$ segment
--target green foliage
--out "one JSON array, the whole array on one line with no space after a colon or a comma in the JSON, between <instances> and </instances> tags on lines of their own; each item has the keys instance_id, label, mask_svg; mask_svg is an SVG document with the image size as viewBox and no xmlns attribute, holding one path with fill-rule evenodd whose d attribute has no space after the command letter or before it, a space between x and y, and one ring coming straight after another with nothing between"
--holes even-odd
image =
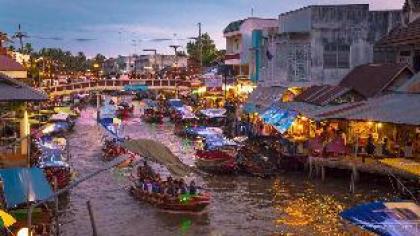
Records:
<instances>
[{"instance_id":1,"label":"green foliage","mask_svg":"<svg viewBox=\"0 0 420 236\"><path fill-rule=\"evenodd\" d=\"M193 42L193 41L189 42L187 45L187 52L191 59L198 64L200 61L200 40L202 44L202 50L203 66L205 67L210 66L215 64L220 56L221 52L217 49L215 44L208 33L204 33L201 37L201 39L198 39Z\"/></svg>"}]
</instances>

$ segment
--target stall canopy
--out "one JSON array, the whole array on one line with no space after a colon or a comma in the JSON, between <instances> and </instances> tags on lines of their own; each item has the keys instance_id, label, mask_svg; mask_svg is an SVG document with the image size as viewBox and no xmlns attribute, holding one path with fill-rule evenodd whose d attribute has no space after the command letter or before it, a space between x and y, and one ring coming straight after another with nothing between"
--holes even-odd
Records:
<instances>
[{"instance_id":1,"label":"stall canopy","mask_svg":"<svg viewBox=\"0 0 420 236\"><path fill-rule=\"evenodd\" d=\"M176 108L177 112L179 112L179 114L181 114L182 119L195 119L197 118L193 112L192 111L191 107L185 106L180 107Z\"/></svg>"},{"instance_id":2,"label":"stall canopy","mask_svg":"<svg viewBox=\"0 0 420 236\"><path fill-rule=\"evenodd\" d=\"M39 135L49 135L53 133L57 133L64 132L70 128L70 125L66 122L53 122L55 123L50 123L41 128L41 133L43 133Z\"/></svg>"},{"instance_id":3,"label":"stall canopy","mask_svg":"<svg viewBox=\"0 0 420 236\"><path fill-rule=\"evenodd\" d=\"M178 157L173 154L170 149L160 142L148 139L138 139L134 140L127 140L121 145L128 150L141 156L150 159L167 167L167 168L173 175L181 177L187 175L191 172L191 168L180 161Z\"/></svg>"},{"instance_id":4,"label":"stall canopy","mask_svg":"<svg viewBox=\"0 0 420 236\"><path fill-rule=\"evenodd\" d=\"M224 136L220 134L214 134L212 135L207 135L205 138L205 144L207 149L210 150L218 149L218 148L230 146L238 146L238 145L235 141L228 139Z\"/></svg>"},{"instance_id":5,"label":"stall canopy","mask_svg":"<svg viewBox=\"0 0 420 236\"><path fill-rule=\"evenodd\" d=\"M185 129L186 134L190 135L203 137L203 138L210 135L214 135L223 134L223 130L217 127L210 127L202 126L199 126L195 127L189 127Z\"/></svg>"},{"instance_id":6,"label":"stall canopy","mask_svg":"<svg viewBox=\"0 0 420 236\"><path fill-rule=\"evenodd\" d=\"M125 85L123 88L124 91L133 92L146 91L148 90L148 86L143 84L134 84L132 85Z\"/></svg>"},{"instance_id":7,"label":"stall canopy","mask_svg":"<svg viewBox=\"0 0 420 236\"><path fill-rule=\"evenodd\" d=\"M44 200L53 194L51 187L46 178L42 170L38 168L10 168L6 169L0 169L0 178L2 179L4 187L4 192L5 200L7 208L14 208L24 203L28 202L35 202Z\"/></svg>"},{"instance_id":8,"label":"stall canopy","mask_svg":"<svg viewBox=\"0 0 420 236\"><path fill-rule=\"evenodd\" d=\"M287 131L289 129L296 118L298 114L297 112L283 109L275 107L276 106L272 106L263 112L261 116L264 122L273 126L278 132L283 133Z\"/></svg>"},{"instance_id":9,"label":"stall canopy","mask_svg":"<svg viewBox=\"0 0 420 236\"><path fill-rule=\"evenodd\" d=\"M145 99L143 100L146 105L146 107L150 108L154 108L158 106L157 102L151 99Z\"/></svg>"},{"instance_id":10,"label":"stall canopy","mask_svg":"<svg viewBox=\"0 0 420 236\"><path fill-rule=\"evenodd\" d=\"M264 87L258 86L250 95L247 101L247 103L253 104L258 107L268 108L270 105L282 99L283 93L288 89L284 87Z\"/></svg>"},{"instance_id":11,"label":"stall canopy","mask_svg":"<svg viewBox=\"0 0 420 236\"><path fill-rule=\"evenodd\" d=\"M68 163L65 162L63 156L62 150L58 149L44 148L42 150L42 154L40 158L39 164L40 168L51 167L69 167Z\"/></svg>"},{"instance_id":12,"label":"stall canopy","mask_svg":"<svg viewBox=\"0 0 420 236\"><path fill-rule=\"evenodd\" d=\"M373 98L366 101L345 104L318 111L317 119L336 119L359 120L382 122L411 125L420 125L420 94L390 94Z\"/></svg>"},{"instance_id":13,"label":"stall canopy","mask_svg":"<svg viewBox=\"0 0 420 236\"><path fill-rule=\"evenodd\" d=\"M119 119L117 118L103 118L99 120L100 123L111 135L119 140L120 140L124 139L119 136L121 134L118 132L119 126Z\"/></svg>"},{"instance_id":14,"label":"stall canopy","mask_svg":"<svg viewBox=\"0 0 420 236\"><path fill-rule=\"evenodd\" d=\"M69 107L55 107L54 110L55 113L59 113L66 114L70 116L77 116L77 114Z\"/></svg>"},{"instance_id":15,"label":"stall canopy","mask_svg":"<svg viewBox=\"0 0 420 236\"><path fill-rule=\"evenodd\" d=\"M199 111L202 113L200 114L202 114L209 118L221 118L225 117L226 109L222 108L218 108L220 109L207 109Z\"/></svg>"},{"instance_id":16,"label":"stall canopy","mask_svg":"<svg viewBox=\"0 0 420 236\"><path fill-rule=\"evenodd\" d=\"M180 99L171 99L168 101L168 105L171 107L176 108L183 107L184 104L183 103Z\"/></svg>"},{"instance_id":17,"label":"stall canopy","mask_svg":"<svg viewBox=\"0 0 420 236\"><path fill-rule=\"evenodd\" d=\"M418 235L418 223L420 219L420 206L412 202L385 202L377 201L360 205L344 211L340 214L343 218L363 228L384 236L414 236Z\"/></svg>"}]
</instances>

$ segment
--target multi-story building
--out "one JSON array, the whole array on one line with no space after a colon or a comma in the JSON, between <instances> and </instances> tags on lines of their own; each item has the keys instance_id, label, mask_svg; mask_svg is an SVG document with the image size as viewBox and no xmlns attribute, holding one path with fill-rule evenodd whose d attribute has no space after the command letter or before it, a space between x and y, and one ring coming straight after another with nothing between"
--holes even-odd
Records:
<instances>
[{"instance_id":1,"label":"multi-story building","mask_svg":"<svg viewBox=\"0 0 420 236\"><path fill-rule=\"evenodd\" d=\"M420 36L419 32L420 26L420 0L406 0L403 7L402 20L402 24L398 27L397 27L384 37L375 45L374 60L377 63L401 63L410 65L416 72L420 71Z\"/></svg>"},{"instance_id":2,"label":"multi-story building","mask_svg":"<svg viewBox=\"0 0 420 236\"><path fill-rule=\"evenodd\" d=\"M265 19L253 17L245 19L232 22L224 29L224 36L226 39L226 49L225 64L232 65L234 69L235 75L239 75L248 77L254 80L258 80L259 75L256 69L259 65L258 58L255 57L255 50L260 46L262 31L264 28L274 27L278 24L276 19Z\"/></svg>"},{"instance_id":3,"label":"multi-story building","mask_svg":"<svg viewBox=\"0 0 420 236\"><path fill-rule=\"evenodd\" d=\"M136 57L135 64L135 72L139 74L155 69L160 70L167 67L187 67L187 57L185 56L166 55L160 54L156 54L158 55L141 55Z\"/></svg>"},{"instance_id":4,"label":"multi-story building","mask_svg":"<svg viewBox=\"0 0 420 236\"><path fill-rule=\"evenodd\" d=\"M340 5L310 6L286 13L280 14L277 23L277 30L264 30L262 47L257 49L261 58L261 66L257 67L261 75L259 82L262 86L305 87L316 84L337 84L350 71L359 65L373 62L373 47L376 42L401 22L401 10L385 11L370 11L368 4L352 4L350 5Z\"/></svg>"}]
</instances>

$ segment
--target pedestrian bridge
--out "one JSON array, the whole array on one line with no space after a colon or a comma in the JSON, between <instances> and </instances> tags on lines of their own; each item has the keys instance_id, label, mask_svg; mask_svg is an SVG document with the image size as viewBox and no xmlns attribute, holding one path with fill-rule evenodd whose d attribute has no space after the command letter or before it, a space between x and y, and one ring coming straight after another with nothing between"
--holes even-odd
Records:
<instances>
[{"instance_id":1,"label":"pedestrian bridge","mask_svg":"<svg viewBox=\"0 0 420 236\"><path fill-rule=\"evenodd\" d=\"M145 85L150 90L168 90L181 91L190 89L190 82L181 80L155 79L133 79L129 80L101 80L95 81L74 83L70 84L66 84L48 87L42 88L51 96L59 96L75 94L80 93L87 93L93 91L120 91L127 85Z\"/></svg>"}]
</instances>

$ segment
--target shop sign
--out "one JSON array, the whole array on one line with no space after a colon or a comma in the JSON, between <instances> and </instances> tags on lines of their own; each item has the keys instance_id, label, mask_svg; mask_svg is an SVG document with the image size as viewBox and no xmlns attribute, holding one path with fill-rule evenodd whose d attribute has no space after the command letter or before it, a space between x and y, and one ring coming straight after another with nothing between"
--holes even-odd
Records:
<instances>
[{"instance_id":1,"label":"shop sign","mask_svg":"<svg viewBox=\"0 0 420 236\"><path fill-rule=\"evenodd\" d=\"M207 89L207 91L222 91L223 81L221 77L218 77L214 76L216 77L205 78L205 85Z\"/></svg>"}]
</instances>

